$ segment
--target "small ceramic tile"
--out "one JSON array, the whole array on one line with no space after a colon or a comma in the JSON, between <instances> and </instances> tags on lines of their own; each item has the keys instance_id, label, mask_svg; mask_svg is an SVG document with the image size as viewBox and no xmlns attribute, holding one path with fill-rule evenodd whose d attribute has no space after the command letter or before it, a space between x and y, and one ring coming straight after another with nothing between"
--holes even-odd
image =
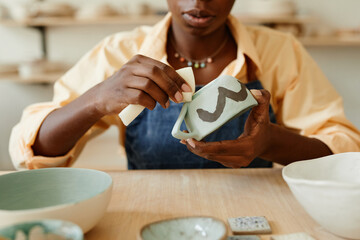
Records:
<instances>
[{"instance_id":1,"label":"small ceramic tile","mask_svg":"<svg viewBox=\"0 0 360 240\"><path fill-rule=\"evenodd\" d=\"M279 235L273 236L272 235L271 240L314 240L316 239L312 237L306 233L300 232L301 233L296 233L284 235Z\"/></svg>"},{"instance_id":2,"label":"small ceramic tile","mask_svg":"<svg viewBox=\"0 0 360 240\"><path fill-rule=\"evenodd\" d=\"M229 240L261 240L258 236L252 235L243 235L241 236L230 236L226 239Z\"/></svg>"},{"instance_id":3,"label":"small ceramic tile","mask_svg":"<svg viewBox=\"0 0 360 240\"><path fill-rule=\"evenodd\" d=\"M262 216L254 216L250 217L246 217L230 218L228 220L230 227L235 234L266 234L271 233L271 228L266 218Z\"/></svg>"}]
</instances>

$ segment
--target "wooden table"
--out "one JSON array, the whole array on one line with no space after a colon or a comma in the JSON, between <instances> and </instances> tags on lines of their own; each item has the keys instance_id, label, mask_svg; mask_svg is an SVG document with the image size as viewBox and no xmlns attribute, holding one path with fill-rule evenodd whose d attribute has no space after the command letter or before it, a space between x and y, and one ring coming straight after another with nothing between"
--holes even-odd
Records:
<instances>
[{"instance_id":1,"label":"wooden table","mask_svg":"<svg viewBox=\"0 0 360 240\"><path fill-rule=\"evenodd\" d=\"M281 175L281 169L227 169L205 170L162 170L132 171L118 171L108 172L112 177L114 182L112 199L105 215L101 220L92 230L85 234L85 240L135 240L139 231L142 226L151 222L174 217L191 216L211 216L223 220L227 225L227 219L231 217L248 216L265 216L269 221L274 234L287 234L299 232L306 232L318 240L337 240L344 239L333 235L324 229L309 216L295 199ZM261 235L261 240L269 240L271 235ZM2 171L0 175L8 172Z\"/></svg>"},{"instance_id":2,"label":"wooden table","mask_svg":"<svg viewBox=\"0 0 360 240\"><path fill-rule=\"evenodd\" d=\"M294 198L287 185L282 178L280 169L219 169L215 170L169 170L125 171L109 172L113 179L114 185L112 199L105 215L98 225L85 235L86 240L112 239L131 240L136 239L137 234L142 226L151 222L174 217L189 216L212 216L221 219L227 223L227 218L242 216L266 216L273 230L273 234L286 234L298 232L305 232L320 240L337 240L341 238L335 236L326 231L309 216ZM270 239L270 235L261 235L262 239Z\"/></svg>"}]
</instances>

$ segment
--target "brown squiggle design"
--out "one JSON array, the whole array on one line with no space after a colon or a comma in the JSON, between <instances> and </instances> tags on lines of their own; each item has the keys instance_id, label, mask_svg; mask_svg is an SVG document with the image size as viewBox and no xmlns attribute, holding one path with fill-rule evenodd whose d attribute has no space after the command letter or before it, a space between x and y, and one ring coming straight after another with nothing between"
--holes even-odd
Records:
<instances>
[{"instance_id":1,"label":"brown squiggle design","mask_svg":"<svg viewBox=\"0 0 360 240\"><path fill-rule=\"evenodd\" d=\"M214 122L220 117L224 110L226 102L226 98L229 98L237 102L243 101L247 98L248 94L246 90L246 86L240 82L238 83L242 86L239 92L235 92L230 90L223 87L219 87L218 90L219 93L215 112L211 113L207 111L202 109L198 109L196 110L200 119L206 122Z\"/></svg>"}]
</instances>

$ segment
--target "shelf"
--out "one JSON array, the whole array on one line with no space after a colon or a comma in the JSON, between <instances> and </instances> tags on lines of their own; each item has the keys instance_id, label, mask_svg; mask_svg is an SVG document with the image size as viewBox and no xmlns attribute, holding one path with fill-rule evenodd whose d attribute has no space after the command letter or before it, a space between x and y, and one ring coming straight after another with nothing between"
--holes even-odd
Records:
<instances>
[{"instance_id":1,"label":"shelf","mask_svg":"<svg viewBox=\"0 0 360 240\"><path fill-rule=\"evenodd\" d=\"M352 47L356 46L360 47L360 37L346 38L341 38L334 36L331 36L327 37L307 37L299 38L299 39L304 45L309 47L316 46L325 46L323 47L330 46L347 46Z\"/></svg>"},{"instance_id":2,"label":"shelf","mask_svg":"<svg viewBox=\"0 0 360 240\"><path fill-rule=\"evenodd\" d=\"M340 38L333 36L327 37L313 37L299 38L300 42L307 47L326 47L339 46L360 47L360 37L348 38ZM20 77L17 73L0 73L0 79L2 80L4 79L22 83L30 83L28 84L37 83L53 83L61 77L67 70L62 70L64 71L59 71L42 74L37 75L30 78L24 78Z\"/></svg>"},{"instance_id":3,"label":"shelf","mask_svg":"<svg viewBox=\"0 0 360 240\"><path fill-rule=\"evenodd\" d=\"M22 21L8 20L0 20L0 25L11 27L34 27L40 29L43 37L43 54L45 58L47 49L46 45L45 32L45 27L53 27L62 26L69 27L74 26L97 25L152 25L161 20L165 16L159 15L144 15L142 16L122 16L102 18L92 19L79 19L67 17L57 17L35 18ZM279 24L283 23L294 24L303 24L316 22L316 18L309 16L277 17L273 17L237 15L236 17L242 22L246 24ZM332 37L303 37L298 39L306 46L309 47L316 47L337 46L344 47L348 46L355 47L360 47L360 37L346 38L338 38L334 36ZM7 79L23 83L52 83L54 82L65 73L65 69L64 71L53 72L34 76L26 79L22 78L16 73L0 73L0 79Z\"/></svg>"},{"instance_id":4,"label":"shelf","mask_svg":"<svg viewBox=\"0 0 360 240\"><path fill-rule=\"evenodd\" d=\"M121 16L101 18L87 19L80 19L69 17L52 17L34 18L20 21L12 20L1 20L0 23L2 25L12 27L44 27L67 26L92 25L152 25L161 20L165 16L157 15L145 15L143 16ZM278 23L307 23L316 21L314 17L304 16L282 17L262 17L254 16L238 15L237 18L244 23L249 24L255 24Z\"/></svg>"},{"instance_id":5,"label":"shelf","mask_svg":"<svg viewBox=\"0 0 360 240\"><path fill-rule=\"evenodd\" d=\"M269 23L278 24L282 24L280 23L287 24L303 24L316 22L317 18L310 16L286 16L282 17L264 16L241 15L240 15L236 16L240 21L246 24L271 24Z\"/></svg>"},{"instance_id":6,"label":"shelf","mask_svg":"<svg viewBox=\"0 0 360 240\"><path fill-rule=\"evenodd\" d=\"M36 75L33 76L29 78L24 78L20 77L17 73L0 73L0 79L3 80L10 80L15 82L33 84L35 83L40 84L49 84L53 83L62 76L65 72L66 71L60 71L58 72L53 72Z\"/></svg>"},{"instance_id":7,"label":"shelf","mask_svg":"<svg viewBox=\"0 0 360 240\"><path fill-rule=\"evenodd\" d=\"M324 47L339 46L360 47L360 37L348 38L340 38L333 36L327 37L313 37L299 38L300 42L307 47ZM0 80L4 79L22 83L53 83L63 75L66 71L66 69L62 70L64 71L59 71L46 73L33 76L29 78L23 78L19 76L17 72L9 73L0 73Z\"/></svg>"},{"instance_id":8,"label":"shelf","mask_svg":"<svg viewBox=\"0 0 360 240\"><path fill-rule=\"evenodd\" d=\"M45 27L68 26L95 25L152 25L161 20L164 16L151 15L147 16L123 16L111 17L88 19L79 19L71 17L45 17L29 19L20 21L12 20L1 20L0 23L1 25L11 27Z\"/></svg>"}]
</instances>

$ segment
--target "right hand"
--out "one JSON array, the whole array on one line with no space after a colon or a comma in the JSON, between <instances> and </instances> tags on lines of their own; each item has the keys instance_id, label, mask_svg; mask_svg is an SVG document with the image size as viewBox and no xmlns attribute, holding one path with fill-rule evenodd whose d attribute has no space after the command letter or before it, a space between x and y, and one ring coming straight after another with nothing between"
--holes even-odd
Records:
<instances>
[{"instance_id":1,"label":"right hand","mask_svg":"<svg viewBox=\"0 0 360 240\"><path fill-rule=\"evenodd\" d=\"M163 63L145 56L139 55L135 55L129 62L124 65L113 75L103 82L97 85L93 88L95 99L95 108L102 116L113 114L117 114L123 110L128 104L136 104L141 105L151 110L155 108L157 101L162 107L166 108L170 106L169 98L178 103L183 100L182 92L191 92L191 88L179 74L171 67Z\"/></svg>"}]
</instances>

